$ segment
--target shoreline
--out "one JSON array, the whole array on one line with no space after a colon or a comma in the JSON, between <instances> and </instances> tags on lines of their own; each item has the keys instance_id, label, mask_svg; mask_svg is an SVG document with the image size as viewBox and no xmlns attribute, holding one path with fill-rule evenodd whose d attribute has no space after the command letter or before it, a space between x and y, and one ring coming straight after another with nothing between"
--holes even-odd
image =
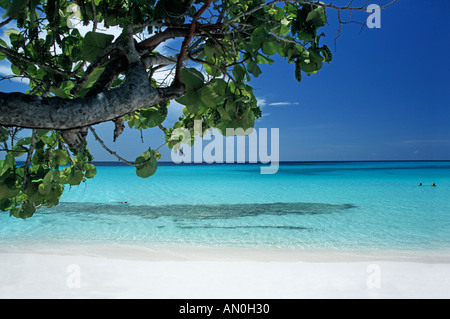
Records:
<instances>
[{"instance_id":1,"label":"shoreline","mask_svg":"<svg viewBox=\"0 0 450 319\"><path fill-rule=\"evenodd\" d=\"M80 256L140 261L171 261L175 262L179 261L240 262L313 262L317 263L338 262L365 262L369 261L412 262L450 264L450 250L443 251L433 250L371 250L329 249L310 249L279 247L242 247L220 246L205 246L186 244L127 243L113 242L68 242L62 241L48 242L20 241L13 243L0 242L0 254L7 253Z\"/></svg>"},{"instance_id":2,"label":"shoreline","mask_svg":"<svg viewBox=\"0 0 450 319\"><path fill-rule=\"evenodd\" d=\"M403 252L319 251L281 249L271 249L153 245L142 247L119 244L60 243L46 246L18 243L0 248L0 298L13 299L30 298L97 299L258 299L326 299L361 298L391 299L404 298L437 299L450 297L450 254Z\"/></svg>"}]
</instances>

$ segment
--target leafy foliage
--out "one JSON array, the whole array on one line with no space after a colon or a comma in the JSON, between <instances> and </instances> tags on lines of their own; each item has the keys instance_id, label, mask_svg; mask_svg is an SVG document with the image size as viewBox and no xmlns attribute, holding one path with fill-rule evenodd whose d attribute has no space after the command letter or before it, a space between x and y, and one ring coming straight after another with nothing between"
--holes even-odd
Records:
<instances>
[{"instance_id":1,"label":"leafy foliage","mask_svg":"<svg viewBox=\"0 0 450 319\"><path fill-rule=\"evenodd\" d=\"M323 68L323 62L332 62L332 54L328 47L319 43L324 34L318 30L327 24L326 8L316 1L289 1L272 4L262 0L195 1L181 0L120 0L66 1L13 0L0 2L0 6L5 10L4 18L16 22L16 26L5 32L10 44L0 39L0 58L9 60L13 74L30 80L28 95L77 99L121 86L127 75L127 64L123 52L129 51L129 35L136 35L134 42L142 60L162 56L156 50L157 46L172 38L164 34L169 31L178 32L179 40L193 38L184 45L187 53L182 61L178 54L179 63L154 64L148 65L149 85L154 88L166 87L180 80L184 88L184 94L173 98L185 107L182 117L169 128L161 127L168 114L169 100L122 115L129 128L141 130L157 127L163 129L167 146L173 149L177 144L171 134L176 128L184 128L191 132L191 140L182 137L184 143L192 145L195 135L194 120L202 120L202 131L215 127L226 135L226 128L251 128L262 113L249 82L262 74L261 65L274 63L273 56L278 55L294 65L294 76L300 83L303 73L311 75ZM61 132L45 128L32 130L32 136L17 139L17 130L0 126L0 151L6 152L5 160L0 160L0 209L18 218L29 218L41 207L51 207L57 205L65 189L95 177L96 169L86 144L78 149L70 149ZM145 179L155 174L158 160L161 156L158 151L149 149L135 160L136 174ZM181 76L168 85L166 80L156 79L157 72L166 68L168 79L171 73L167 66L172 64L172 72ZM109 32L112 26L123 31L116 37ZM21 156L26 157L26 165L18 165L16 159ZM197 18L193 34L188 34L193 20ZM80 33L79 26L91 29L86 34ZM208 11L200 11L204 6L208 6Z\"/></svg>"},{"instance_id":2,"label":"leafy foliage","mask_svg":"<svg viewBox=\"0 0 450 319\"><path fill-rule=\"evenodd\" d=\"M32 164L29 168L25 167L18 167L15 158L24 154L28 151L32 142L32 137L23 138L17 141L14 146L7 154L4 160L0 160L0 209L4 211L9 210L11 215L22 218L27 218L32 216L37 208L44 207L52 207L58 204L66 185L73 186L79 184L87 179L93 178L96 174L96 168L91 162L93 158L87 150L74 150L75 157L71 158L68 150L64 149L64 144L59 136L54 132L46 130L38 130L35 137L36 150L31 158ZM0 129L5 132L5 127Z\"/></svg>"}]
</instances>

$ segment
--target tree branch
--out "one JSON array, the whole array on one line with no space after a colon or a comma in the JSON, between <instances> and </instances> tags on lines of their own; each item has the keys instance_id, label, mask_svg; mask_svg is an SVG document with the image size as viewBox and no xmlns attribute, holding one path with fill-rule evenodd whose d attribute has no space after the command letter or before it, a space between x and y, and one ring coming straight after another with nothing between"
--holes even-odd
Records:
<instances>
[{"instance_id":1,"label":"tree branch","mask_svg":"<svg viewBox=\"0 0 450 319\"><path fill-rule=\"evenodd\" d=\"M285 0L273 0L273 1L262 4L240 14L228 20L223 23L224 25L228 25L240 19L266 7L275 5L276 4L289 2L303 4L308 4L320 6L324 8L328 8L340 11L342 10L353 11L366 11L366 5L358 7L351 7L353 0L350 1L347 6L336 6L331 3L327 4L317 0L293 0L289 1ZM394 0L386 5L380 6L380 9L385 9L399 1L400 0Z\"/></svg>"},{"instance_id":2,"label":"tree branch","mask_svg":"<svg viewBox=\"0 0 450 319\"><path fill-rule=\"evenodd\" d=\"M72 149L82 149L84 146L87 136L88 133L87 128L79 128L75 129L65 130L60 131L60 133L64 140L67 145Z\"/></svg>"},{"instance_id":3,"label":"tree branch","mask_svg":"<svg viewBox=\"0 0 450 319\"><path fill-rule=\"evenodd\" d=\"M91 97L72 99L65 99L57 97L45 97L33 96L21 93L0 93L0 125L7 126L14 126L26 128L40 128L62 130L68 130L85 127L99 123L113 120L126 114L142 108L147 108L167 100L180 97L184 94L184 89L177 86L155 89L150 86L146 70L140 62L129 66L129 72L123 85L95 95Z\"/></svg>"},{"instance_id":4,"label":"tree branch","mask_svg":"<svg viewBox=\"0 0 450 319\"><path fill-rule=\"evenodd\" d=\"M14 17L10 17L4 21L0 23L0 28L6 25L14 19Z\"/></svg>"},{"instance_id":5,"label":"tree branch","mask_svg":"<svg viewBox=\"0 0 450 319\"><path fill-rule=\"evenodd\" d=\"M27 187L29 175L29 169L35 149L37 136L37 130L33 128L32 133L30 146L27 153L27 156L24 168L24 174L23 181L24 189L28 188Z\"/></svg>"},{"instance_id":6,"label":"tree branch","mask_svg":"<svg viewBox=\"0 0 450 319\"><path fill-rule=\"evenodd\" d=\"M112 155L116 157L118 160L123 162L130 166L134 166L136 165L132 163L122 157L115 152L113 151L105 145L104 141L99 137L94 129L95 128L89 127L89 129L92 133L97 141L99 142L102 147Z\"/></svg>"},{"instance_id":7,"label":"tree branch","mask_svg":"<svg viewBox=\"0 0 450 319\"><path fill-rule=\"evenodd\" d=\"M86 83L89 78L95 70L96 69L105 61L107 57L109 57L112 53L117 52L125 53L125 50L123 46L117 43L114 43L105 48L101 54L92 62L86 70L82 77L78 80L71 92L74 95L76 95Z\"/></svg>"},{"instance_id":8,"label":"tree branch","mask_svg":"<svg viewBox=\"0 0 450 319\"><path fill-rule=\"evenodd\" d=\"M162 32L158 33L151 37L141 42L137 45L137 49L140 51L145 49L151 51L152 51L160 44L170 39L178 37L182 37L186 35L187 29L185 28L180 27L178 28L168 28Z\"/></svg>"},{"instance_id":9,"label":"tree branch","mask_svg":"<svg viewBox=\"0 0 450 319\"><path fill-rule=\"evenodd\" d=\"M201 16L208 8L211 4L213 0L206 0L205 3L194 16L187 35L186 36L182 44L176 67L175 82L175 83L180 84L182 83L181 79L181 75L182 65L187 53L187 48L193 37L197 26L197 22Z\"/></svg>"}]
</instances>

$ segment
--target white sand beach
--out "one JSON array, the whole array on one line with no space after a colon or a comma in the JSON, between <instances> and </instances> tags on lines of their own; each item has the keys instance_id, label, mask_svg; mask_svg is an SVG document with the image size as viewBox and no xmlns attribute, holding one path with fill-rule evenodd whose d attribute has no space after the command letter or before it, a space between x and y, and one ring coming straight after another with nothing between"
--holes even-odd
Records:
<instances>
[{"instance_id":1,"label":"white sand beach","mask_svg":"<svg viewBox=\"0 0 450 319\"><path fill-rule=\"evenodd\" d=\"M310 298L450 298L450 256L441 254L344 252L310 251L295 250L183 247L158 246L144 247L93 244L87 245L61 243L53 246L35 245L14 245L0 250L0 298L77 298L90 299L101 298L114 299L119 298L186 299L287 299Z\"/></svg>"}]
</instances>

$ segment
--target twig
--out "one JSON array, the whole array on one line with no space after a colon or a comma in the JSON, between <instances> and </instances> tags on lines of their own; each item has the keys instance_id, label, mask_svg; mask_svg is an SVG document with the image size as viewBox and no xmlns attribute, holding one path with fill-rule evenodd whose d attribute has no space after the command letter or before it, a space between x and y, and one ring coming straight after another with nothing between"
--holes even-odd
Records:
<instances>
[{"instance_id":1,"label":"twig","mask_svg":"<svg viewBox=\"0 0 450 319\"><path fill-rule=\"evenodd\" d=\"M346 6L342 7L336 6L332 4L326 4L320 1L304 0L295 0L290 2L315 5L320 6L324 8L328 8L333 9L340 11L340 10L361 11L366 11L365 5L358 7L350 7L353 1L353 0ZM268 6L271 6L280 3L286 3L286 0L273 0L273 1L262 4L254 8L244 12L224 22L223 25L227 25L236 21ZM380 9L384 9L390 6L399 1L400 0L394 0L386 5L380 6ZM369 2L367 0L366 4Z\"/></svg>"},{"instance_id":2,"label":"twig","mask_svg":"<svg viewBox=\"0 0 450 319\"><path fill-rule=\"evenodd\" d=\"M338 9L338 20L339 24L338 33L334 41L335 46L335 50L337 50L337 41L340 37L342 28L341 13L340 9L339 11Z\"/></svg>"},{"instance_id":3,"label":"twig","mask_svg":"<svg viewBox=\"0 0 450 319\"><path fill-rule=\"evenodd\" d=\"M95 32L97 29L98 22L97 19L96 6L94 0L91 0L91 2L94 20L93 21L93 28L92 32Z\"/></svg>"},{"instance_id":4,"label":"twig","mask_svg":"<svg viewBox=\"0 0 450 319\"><path fill-rule=\"evenodd\" d=\"M23 189L26 189L28 184L28 175L29 169L32 159L33 154L35 150L36 141L37 137L37 130L33 128L32 133L30 147L29 146L27 157L25 164L24 170L23 185Z\"/></svg>"},{"instance_id":5,"label":"twig","mask_svg":"<svg viewBox=\"0 0 450 319\"><path fill-rule=\"evenodd\" d=\"M4 21L0 23L0 28L7 24L13 20L13 17L10 17Z\"/></svg>"},{"instance_id":6,"label":"twig","mask_svg":"<svg viewBox=\"0 0 450 319\"><path fill-rule=\"evenodd\" d=\"M32 59L14 51L8 48L6 48L2 46L0 46L0 52L1 52L12 57L28 63L37 65L42 68L54 73L67 77L71 78L72 77L76 77L74 73L68 73L60 69L50 65L36 61L32 60Z\"/></svg>"},{"instance_id":7,"label":"twig","mask_svg":"<svg viewBox=\"0 0 450 319\"><path fill-rule=\"evenodd\" d=\"M165 135L166 133L166 128L161 124L158 125L158 126L164 133ZM159 150L162 146L166 145L169 141L167 141L167 142L160 146L157 150ZM180 148L179 152L184 156L184 154Z\"/></svg>"},{"instance_id":8,"label":"twig","mask_svg":"<svg viewBox=\"0 0 450 319\"><path fill-rule=\"evenodd\" d=\"M116 157L118 160L123 162L130 166L135 166L135 164L130 162L119 155L115 152L108 148L103 141L97 134L93 127L90 126L89 129L92 133L97 141L99 142L102 147L112 155Z\"/></svg>"},{"instance_id":9,"label":"twig","mask_svg":"<svg viewBox=\"0 0 450 319\"><path fill-rule=\"evenodd\" d=\"M157 151L158 151L164 146L169 143L168 142L167 140L166 142L159 146L156 150Z\"/></svg>"}]
</instances>

